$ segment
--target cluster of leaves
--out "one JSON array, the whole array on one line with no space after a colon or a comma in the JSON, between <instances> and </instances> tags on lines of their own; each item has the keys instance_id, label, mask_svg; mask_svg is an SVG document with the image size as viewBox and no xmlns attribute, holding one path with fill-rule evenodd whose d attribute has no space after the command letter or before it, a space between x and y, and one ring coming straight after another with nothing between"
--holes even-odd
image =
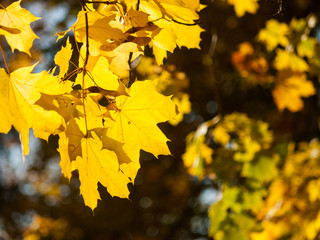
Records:
<instances>
[{"instance_id":1,"label":"cluster of leaves","mask_svg":"<svg viewBox=\"0 0 320 240\"><path fill-rule=\"evenodd\" d=\"M319 154L320 148L319 141L314 139L310 143L304 142L295 147L294 143L273 145L273 134L266 123L248 118L245 114L233 113L221 119L217 117L211 121L203 123L195 133L191 133L187 139L187 149L183 159L190 173L197 176L201 179L205 177L213 179L220 193L214 204L210 207L209 216L211 220L209 234L216 239L279 239L286 237L297 239L314 239L320 231L319 220Z\"/></svg>"},{"instance_id":2,"label":"cluster of leaves","mask_svg":"<svg viewBox=\"0 0 320 240\"><path fill-rule=\"evenodd\" d=\"M315 16L310 15L308 19L292 19L289 26L285 23L281 23L274 19L267 21L265 29L261 29L257 37L258 41L264 45L266 51L255 51L251 43L247 42L240 44L238 51L233 53L232 58L233 63L240 73L244 80L253 85L259 84L267 88L273 88L272 93L275 102L279 110L282 111L286 108L293 113L302 110L304 105L301 98L313 96L316 92L312 82L307 80L308 77L317 76L319 67L318 53L319 44L315 38L310 36L310 33L315 26L316 22ZM267 62L273 62L270 66Z\"/></svg>"},{"instance_id":3,"label":"cluster of leaves","mask_svg":"<svg viewBox=\"0 0 320 240\"><path fill-rule=\"evenodd\" d=\"M209 210L210 226L208 235L216 239L317 239L320 233L319 216L319 174L320 162L319 153L320 149L319 140L311 137L308 142L294 142L291 133L284 140L278 136L282 134L275 129L270 130L270 124L253 118L249 118L246 114L234 112L230 114L218 115L212 119L201 124L196 131L189 134L186 139L187 145L183 158L184 163L190 173L200 179L210 179L219 193ZM258 87L272 95L279 116L304 110L304 98L316 95L318 84L315 80L319 78L319 41L314 37L317 20L314 15L310 15L306 18L302 19L293 18L289 23L280 22L274 19L268 20L264 28L259 31L255 39L250 42L244 42L239 45L237 50L229 58L240 75L242 83L248 89ZM239 17L244 15L245 3L249 9L253 1L239 2L244 13L239 12L234 2L235 13ZM266 109L271 112L276 113L274 109Z\"/></svg>"},{"instance_id":4,"label":"cluster of leaves","mask_svg":"<svg viewBox=\"0 0 320 240\"><path fill-rule=\"evenodd\" d=\"M314 139L309 142L300 142L297 147L294 143L290 143L287 148L287 153L278 177L273 180L270 185L268 195L257 215L257 219L262 220L263 232L252 234L253 239L259 239L263 238L270 239L279 239L283 238L300 239L316 239L320 232L319 219L320 214L319 209L319 175L320 177L319 164L320 157L319 153L320 145L319 140Z\"/></svg>"},{"instance_id":5,"label":"cluster of leaves","mask_svg":"<svg viewBox=\"0 0 320 240\"><path fill-rule=\"evenodd\" d=\"M189 96L184 92L190 82L185 74L176 70L174 66L160 67L163 61L176 47L199 48L201 29L198 25L198 11L203 8L198 1L180 0L147 0L127 1L80 1L82 9L77 15L77 21L67 30L56 34L67 44L54 56L55 68L39 73L33 73L34 65L11 71L0 45L5 67L0 69L0 104L2 121L0 132L6 133L13 127L20 133L23 149L23 155L28 154L28 135L31 127L35 136L47 140L51 134L59 136L59 150L63 174L70 179L73 170L78 170L81 183L80 190L86 205L94 209L100 196L98 190L98 181L105 187L112 196L128 197L129 193L127 185L133 183L139 167L140 149L156 155L171 154L166 144L168 140L156 124L167 121L174 125L180 122L183 114L191 111ZM210 220L209 235L216 239L316 239L320 233L319 214L320 195L319 190L319 141L315 139L308 142L293 143L290 133L282 142L276 129L270 130L271 122L261 121L242 113L234 112L230 114L220 114L211 120L204 122L193 132L188 135L186 151L182 158L190 174L210 180L219 193L209 211ZM274 99L273 113L288 114L304 110L304 98L316 95L317 82L313 80L320 76L319 44L315 36L316 18L311 14L307 19L294 19L285 23L273 19L266 22L265 27L258 32L254 41L241 43L237 51L229 58L246 88L260 87ZM33 40L37 37L30 27L30 23L39 19L21 7L19 0L6 8L0 5L0 35L5 38L12 51L17 50L29 55ZM23 236L27 239L49 237L57 238L82 237L66 221L36 216ZM240 1L232 0L220 0L221 4L233 6L235 15L239 17L257 12L261 1L253 0ZM173 178L163 182L173 188L172 193L180 194L186 190L186 179ZM153 49L155 59L142 57L149 47ZM214 34L208 56L212 57L215 47ZM206 58L206 67L214 67L213 60ZM50 195L56 194L56 188L51 188ZM210 82L215 73L210 69ZM279 4L278 14L282 7L282 0ZM202 85L201 96L206 92Z\"/></svg>"},{"instance_id":6,"label":"cluster of leaves","mask_svg":"<svg viewBox=\"0 0 320 240\"><path fill-rule=\"evenodd\" d=\"M209 214L211 221L209 233L217 239L248 239L251 231L259 230L259 227L252 216L260 210L263 200L266 195L266 182L277 176L277 170L276 166L279 155L275 153L272 156L268 151L273 140L273 136L266 123L248 118L245 114L237 113L233 113L221 119L217 117L211 121L204 123L193 136L189 136L188 146L186 152L183 157L185 163L189 168L190 173L195 174L202 178L206 176L211 178L216 181L219 186L222 195L221 199L211 206Z\"/></svg>"},{"instance_id":7,"label":"cluster of leaves","mask_svg":"<svg viewBox=\"0 0 320 240\"><path fill-rule=\"evenodd\" d=\"M61 158L60 166L64 175L70 179L73 170L78 170L81 183L80 190L86 205L93 209L97 206L97 201L100 197L98 190L98 182L105 186L111 195L127 198L129 194L127 185L133 182L140 166L139 162L140 150L144 150L157 156L161 154L170 154L167 144L168 140L158 127L158 123L175 119L178 111L170 96L164 96L157 91L155 80L137 81L131 74L135 67L138 56L143 55L146 45L152 47L157 64L161 64L168 52L172 52L176 46L185 46L189 48L199 48L201 28L197 24L200 7L199 1L156 1L80 1L82 9L78 14L77 20L67 31L58 33L58 39L66 38L73 33L75 41L74 45L68 39L66 45L57 53L54 59L56 67L50 71L33 73L34 66L23 67L11 72L1 48L6 67L0 69L1 84L0 89L0 103L2 123L0 127L0 132L6 133L13 127L20 133L24 156L29 153L28 142L29 129L32 128L35 136L47 140L51 134L59 136L59 151ZM20 0L0 9L0 35L4 36L13 52L16 49L30 55L30 49L36 36L30 27L30 23L38 19L20 5ZM72 62L71 57L78 60Z\"/></svg>"}]
</instances>

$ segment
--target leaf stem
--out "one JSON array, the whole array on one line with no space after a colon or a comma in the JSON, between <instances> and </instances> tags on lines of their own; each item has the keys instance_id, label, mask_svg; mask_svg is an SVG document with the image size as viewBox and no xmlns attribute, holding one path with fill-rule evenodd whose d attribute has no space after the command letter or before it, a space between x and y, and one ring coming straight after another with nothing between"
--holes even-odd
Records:
<instances>
[{"instance_id":1,"label":"leaf stem","mask_svg":"<svg viewBox=\"0 0 320 240\"><path fill-rule=\"evenodd\" d=\"M85 21L86 39L86 54L84 62L82 69L83 69L82 74L82 93L83 107L85 123L86 132L85 136L87 139L88 135L88 127L86 111L85 103L84 99L85 97L84 93L85 89L85 83L84 79L86 74L86 66L88 61L89 55L89 33L88 20L88 16L87 12L85 12ZM81 0L81 4L84 11L86 11L86 4L85 1Z\"/></svg>"},{"instance_id":2,"label":"leaf stem","mask_svg":"<svg viewBox=\"0 0 320 240\"><path fill-rule=\"evenodd\" d=\"M78 45L77 39L75 34L74 33L74 38L76 47L80 57L84 60L81 54L80 49ZM75 33L75 28L73 28L73 32Z\"/></svg>"},{"instance_id":3,"label":"leaf stem","mask_svg":"<svg viewBox=\"0 0 320 240\"><path fill-rule=\"evenodd\" d=\"M86 54L84 63L83 68L83 69L85 73L85 68L87 64L89 56L89 35L88 20L88 16L86 11L85 16L85 20L86 36Z\"/></svg>"},{"instance_id":4,"label":"leaf stem","mask_svg":"<svg viewBox=\"0 0 320 240\"><path fill-rule=\"evenodd\" d=\"M1 43L0 46L0 50L4 60L5 64L8 74L10 74L10 72L8 64L3 50L1 46Z\"/></svg>"}]
</instances>

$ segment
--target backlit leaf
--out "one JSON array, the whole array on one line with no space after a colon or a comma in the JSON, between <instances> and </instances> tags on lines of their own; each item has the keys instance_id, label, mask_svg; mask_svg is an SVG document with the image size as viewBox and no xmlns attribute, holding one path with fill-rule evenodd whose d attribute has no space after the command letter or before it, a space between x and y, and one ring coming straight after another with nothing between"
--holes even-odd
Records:
<instances>
[{"instance_id":1,"label":"backlit leaf","mask_svg":"<svg viewBox=\"0 0 320 240\"><path fill-rule=\"evenodd\" d=\"M291 111L294 112L302 110L303 106L304 106L303 102L301 98L304 97L309 97L315 94L315 90L312 82L308 81L305 74L295 74L288 72L282 71L278 73L277 80L277 84L275 88L272 93L275 102L279 110L282 111L286 108Z\"/></svg>"},{"instance_id":2,"label":"backlit leaf","mask_svg":"<svg viewBox=\"0 0 320 240\"><path fill-rule=\"evenodd\" d=\"M4 35L12 49L12 53L16 49L17 49L31 55L30 50L32 46L34 39L37 37L30 27L30 23L41 18L36 17L27 10L20 7L21 0L18 1L13 3L5 9L0 9L0 26L4 26L0 30L0 35ZM7 31L11 28L12 30Z\"/></svg>"},{"instance_id":3,"label":"backlit leaf","mask_svg":"<svg viewBox=\"0 0 320 240\"><path fill-rule=\"evenodd\" d=\"M268 51L272 51L278 45L285 46L289 43L288 38L289 33L290 35L290 31L288 25L284 23L280 23L276 20L272 19L266 23L266 28L260 30L258 37L259 40L265 43L268 50Z\"/></svg>"},{"instance_id":4,"label":"backlit leaf","mask_svg":"<svg viewBox=\"0 0 320 240\"><path fill-rule=\"evenodd\" d=\"M9 75L6 73L4 69L0 69L0 79L1 77L0 92L0 116L2 123L0 126L0 132L7 133L13 125L21 135L23 149L23 155L28 154L29 149L28 142L29 129L33 128L35 136L47 140L50 134L57 134L62 130L61 126L62 120L56 112L52 111L46 111L42 108L34 104L40 97L41 93L52 94L59 94L64 93L64 89L57 83L57 78L44 71L40 73L31 73L31 72L35 66L31 66L18 69Z\"/></svg>"},{"instance_id":5,"label":"backlit leaf","mask_svg":"<svg viewBox=\"0 0 320 240\"><path fill-rule=\"evenodd\" d=\"M124 143L123 149L132 161L138 164L139 162L139 153L141 149L151 153L157 156L161 154L171 155L166 143L168 140L158 127L156 123L164 122L175 117L177 113L176 106L171 99L156 92L154 83L151 81L138 81L133 84L128 91L129 96L120 96L116 98L116 110L110 110L113 121L109 124L112 126L108 129L107 135L111 138L120 142ZM132 179L134 177L128 176Z\"/></svg>"}]
</instances>

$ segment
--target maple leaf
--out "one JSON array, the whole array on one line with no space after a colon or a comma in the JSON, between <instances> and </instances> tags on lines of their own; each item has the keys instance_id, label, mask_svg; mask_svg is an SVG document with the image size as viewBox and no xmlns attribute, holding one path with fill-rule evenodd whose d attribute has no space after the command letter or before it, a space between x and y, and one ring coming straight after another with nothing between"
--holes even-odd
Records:
<instances>
[{"instance_id":1,"label":"maple leaf","mask_svg":"<svg viewBox=\"0 0 320 240\"><path fill-rule=\"evenodd\" d=\"M125 36L123 32L116 26L112 24L115 19L116 15L112 12L108 11L108 15L104 15L99 12L95 11L88 11L90 12L82 11L78 12L78 17L77 21L70 29L74 29L75 33L76 39L81 42L85 42L86 34L89 28L88 34L91 41L90 47L96 45L97 50L103 44L107 43L107 40L117 41L121 41L125 40ZM86 22L85 17L86 13L88 18L88 27L86 27Z\"/></svg>"},{"instance_id":2,"label":"maple leaf","mask_svg":"<svg viewBox=\"0 0 320 240\"><path fill-rule=\"evenodd\" d=\"M236 0L228 0L228 3L234 5L234 9L237 16L238 17L242 17L246 12L253 13L251 14L256 13L258 6L257 0L244 0L240 1Z\"/></svg>"},{"instance_id":3,"label":"maple leaf","mask_svg":"<svg viewBox=\"0 0 320 240\"><path fill-rule=\"evenodd\" d=\"M282 111L286 108L293 112L301 111L304 105L301 97L307 97L311 96L315 94L315 90L312 83L306 79L306 74L299 74L286 71L280 71L277 76L277 84L275 88L272 93L275 102L279 110Z\"/></svg>"},{"instance_id":4,"label":"maple leaf","mask_svg":"<svg viewBox=\"0 0 320 240\"><path fill-rule=\"evenodd\" d=\"M149 18L154 24L160 28L160 30L154 31L152 35L152 40L150 44L152 47L158 65L162 64L163 59L167 57L167 51L172 52L178 44L179 47L184 46L188 48L199 48L200 34L202 30L199 26L193 25L199 18L199 17L194 8L199 5L193 1L178 1L174 0L168 1L159 1L155 0L153 1L141 1L139 5L142 11L149 14Z\"/></svg>"},{"instance_id":5,"label":"maple leaf","mask_svg":"<svg viewBox=\"0 0 320 240\"><path fill-rule=\"evenodd\" d=\"M276 20L272 19L266 22L266 28L260 30L258 37L259 40L265 43L268 51L272 51L279 43L281 46L285 46L289 43L288 38L289 33L290 35L290 30L287 24L283 23L280 23Z\"/></svg>"},{"instance_id":6,"label":"maple leaf","mask_svg":"<svg viewBox=\"0 0 320 240\"><path fill-rule=\"evenodd\" d=\"M88 63L86 66L86 70L77 75L77 77L75 81L75 84L79 84L83 87L82 88L86 89L93 86L101 88L107 90L117 90L119 85L118 79L119 77L111 72L109 69L109 65L108 61L105 57L101 56L93 57L89 55L88 59ZM83 63L84 61L80 55L79 62L80 67ZM84 47L83 50L85 49Z\"/></svg>"},{"instance_id":7,"label":"maple leaf","mask_svg":"<svg viewBox=\"0 0 320 240\"><path fill-rule=\"evenodd\" d=\"M172 21L171 26L176 35L176 42L179 48L180 47L185 46L189 48L195 48L200 49L199 44L201 40L200 35L200 33L204 31L199 25L193 25L191 26L180 24Z\"/></svg>"},{"instance_id":8,"label":"maple leaf","mask_svg":"<svg viewBox=\"0 0 320 240\"><path fill-rule=\"evenodd\" d=\"M120 170L116 153L105 148L102 150L102 143L95 132L91 132L92 137L86 138L81 142L82 156L78 156L76 159L76 166L79 171L79 176L81 184L80 189L82 195L83 195L86 206L87 205L93 210L97 205L97 199L100 199L98 188L98 182L105 186L111 196L116 196L124 198L128 198L129 192L127 185L130 182L128 177L123 174Z\"/></svg>"},{"instance_id":9,"label":"maple leaf","mask_svg":"<svg viewBox=\"0 0 320 240\"><path fill-rule=\"evenodd\" d=\"M153 81L138 81L133 84L128 91L129 96L120 96L116 98L116 110L109 110L113 121L109 119L110 128L108 128L107 135L114 140L124 143L123 149L130 159L134 162L136 169L131 171L128 177L129 177L133 180L135 176L131 175L139 168L139 153L141 149L151 153L157 156L161 154L170 155L170 152L166 143L168 140L167 138L158 127L156 123L164 122L174 118L177 113L176 106L170 98L162 95L157 92Z\"/></svg>"},{"instance_id":10,"label":"maple leaf","mask_svg":"<svg viewBox=\"0 0 320 240\"><path fill-rule=\"evenodd\" d=\"M59 144L64 144L59 147L59 151L62 155L61 164L62 170L66 176L70 179L72 170L78 169L79 173L79 178L81 183L80 190L84 200L85 204L93 210L97 205L97 201L100 197L98 190L98 181L107 188L111 196L116 196L124 198L128 198L129 192L127 185L130 181L128 177L121 172L119 168L119 161L117 153L120 153L120 156L128 158L124 153L121 153L122 144L105 136L103 143L98 134L102 132L98 129L89 131L86 136L82 132L77 126L74 119L65 132L59 135L62 140L59 140ZM117 148L117 152L112 150Z\"/></svg>"},{"instance_id":11,"label":"maple leaf","mask_svg":"<svg viewBox=\"0 0 320 240\"><path fill-rule=\"evenodd\" d=\"M30 23L41 18L36 17L27 10L20 7L21 0L18 1L13 3L5 9L0 9L0 34L5 36L9 45L11 46L12 52L17 49L31 55L30 50L31 47L35 38L39 38L35 34L30 27Z\"/></svg>"},{"instance_id":12,"label":"maple leaf","mask_svg":"<svg viewBox=\"0 0 320 240\"><path fill-rule=\"evenodd\" d=\"M173 19L180 22L190 24L194 23L194 20L198 19L199 17L195 10L191 8L188 4L192 3L190 2L185 2L177 0L165 0L157 1L159 0L154 0L154 1L160 8L165 16Z\"/></svg>"},{"instance_id":13,"label":"maple leaf","mask_svg":"<svg viewBox=\"0 0 320 240\"><path fill-rule=\"evenodd\" d=\"M109 193L113 196L127 198L129 194L127 187L130 180L120 169L121 165L131 164L131 161L123 149L123 144L115 140L110 138L105 134L106 130L103 123L101 114L103 110L99 110L99 106L89 95L82 101L71 95L50 95L43 94L36 104L42 105L48 110L55 110L64 117L64 124L65 130L59 134L59 146L58 150L61 157L60 165L63 173L70 180L73 171L78 170L81 184L80 188L85 204L93 210L97 205L97 200L100 199L98 188L98 181L107 188ZM83 106L85 106L86 114L83 113Z\"/></svg>"},{"instance_id":14,"label":"maple leaf","mask_svg":"<svg viewBox=\"0 0 320 240\"><path fill-rule=\"evenodd\" d=\"M163 59L167 57L167 51L171 52L175 49L177 44L180 47L184 46L188 48L199 48L199 44L201 40L200 34L203 30L197 25L191 26L185 25L171 21L171 22L164 19L160 19L155 22L157 26L161 29L159 33L156 33L153 37L152 35L152 40L150 44L153 48L153 51L158 65L162 65Z\"/></svg>"},{"instance_id":15,"label":"maple leaf","mask_svg":"<svg viewBox=\"0 0 320 240\"><path fill-rule=\"evenodd\" d=\"M60 94L64 92L63 88L61 88L57 81L57 78L44 71L40 73L31 73L34 67L35 66L31 66L18 69L9 75L1 67L0 72L1 85L0 83L0 107L1 109L0 116L2 123L0 126L0 132L6 133L10 130L12 125L20 132L24 151L23 150L24 155L28 154L28 139L29 129L33 128L35 136L47 140L50 134L57 134L61 129L62 122L60 116L55 111L45 111L42 107L33 104L40 98L41 93L54 94Z\"/></svg>"},{"instance_id":16,"label":"maple leaf","mask_svg":"<svg viewBox=\"0 0 320 240\"><path fill-rule=\"evenodd\" d=\"M277 53L276 57L274 61L275 68L279 70L289 70L291 69L292 71L303 72L308 70L309 68L308 64L301 58L296 55L296 54L288 52L288 51L280 49L277 49L276 53Z\"/></svg>"}]
</instances>

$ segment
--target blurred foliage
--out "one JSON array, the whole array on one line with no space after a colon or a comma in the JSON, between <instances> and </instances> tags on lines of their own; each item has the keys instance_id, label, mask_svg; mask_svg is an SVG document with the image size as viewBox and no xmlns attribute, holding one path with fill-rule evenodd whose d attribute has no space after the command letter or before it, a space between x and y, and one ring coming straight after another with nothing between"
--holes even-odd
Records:
<instances>
[{"instance_id":1,"label":"blurred foliage","mask_svg":"<svg viewBox=\"0 0 320 240\"><path fill-rule=\"evenodd\" d=\"M319 106L317 98L320 72L318 63L319 33L317 10L306 12L300 17L288 14L288 6L285 1L280 1L279 11L263 24L257 27L255 33L240 40L230 59L234 69L230 75L222 81L218 79L226 75L214 68L214 85L215 100L221 104L217 116L201 124L194 133L190 133L187 139L187 145L183 160L190 173L201 179L210 178L219 193L209 209L210 226L208 235L216 239L317 239L320 233L318 197L319 143L318 119L317 110ZM228 95L232 100L233 106L226 104L225 99ZM226 70L218 59L216 67ZM233 90L224 91L223 87L226 83ZM228 43L220 43L226 52ZM217 41L215 54L219 54L219 46ZM248 10L252 3L244 1L240 4L248 4ZM237 10L234 5L237 17L243 17ZM238 113L234 111L240 111L245 113ZM209 67L214 67L212 62Z\"/></svg>"},{"instance_id":2,"label":"blurred foliage","mask_svg":"<svg viewBox=\"0 0 320 240\"><path fill-rule=\"evenodd\" d=\"M142 58L134 73L141 79L152 79L158 82L158 90L167 95L173 95L185 117L178 122L160 125L170 140L170 148L174 157L162 157L158 160L146 153L142 153L140 170L134 184L131 188L130 201L112 197L100 186L101 200L94 214L84 206L78 190L79 183L76 172L69 184L65 178L61 177L56 149L58 142L57 136L50 137L49 144L35 140L32 144L30 156L22 164L18 135L13 129L8 136L0 135L0 238L7 239L207 239L318 239L320 234L319 193L320 146L319 141L319 126L320 26L317 18L320 14L319 4L315 1L253 0L216 0L200 2L207 6L200 13L201 27L206 30L201 35L201 49L188 50L182 47L170 55L163 66L156 66L151 58ZM65 38L55 42L54 33L68 29L74 22L80 6L78 2L54 0L46 1L23 1L23 5L37 16L52 16L47 20L36 21L32 26L40 38L31 50L32 58L17 51L13 55L7 54L12 70L40 61L39 69L53 67L53 56L65 43ZM5 6L11 1L0 1ZM145 55L152 56L148 48Z\"/></svg>"}]
</instances>

